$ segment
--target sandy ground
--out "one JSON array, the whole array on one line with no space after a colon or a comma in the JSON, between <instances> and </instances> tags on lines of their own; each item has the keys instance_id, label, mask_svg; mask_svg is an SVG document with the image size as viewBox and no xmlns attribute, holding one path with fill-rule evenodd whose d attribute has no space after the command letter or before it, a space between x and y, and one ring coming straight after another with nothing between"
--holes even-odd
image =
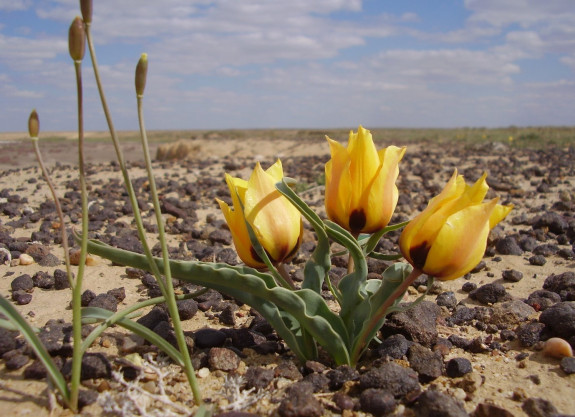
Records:
<instances>
[{"instance_id":1,"label":"sandy ground","mask_svg":"<svg viewBox=\"0 0 575 417\"><path fill-rule=\"evenodd\" d=\"M538 397L548 399L564 414L575 414L575 376L566 376L560 369L558 360L546 357L539 351L522 348L515 342L508 353L473 354L454 348L447 358L461 356L470 358L474 369L484 380L471 401L465 403L468 412L472 411L479 402L487 402L502 406L518 417L527 416L521 409L521 398ZM502 256L502 262L487 260L487 268L473 276L473 281L479 285L495 281L501 282L514 298L525 298L533 291L542 287L543 280L551 274L575 270L575 263L553 257L543 268L531 265L524 256ZM8 372L0 363L0 408L5 416L28 415L42 416L55 415L71 415L68 411L57 408L51 415L47 408L48 402L44 382L24 381L18 372ZM0 189L10 187L29 197L29 206L34 208L49 195L45 185L36 190L36 185L28 182L29 178L40 178L38 170L34 168L32 147L27 152L25 142L11 142L12 137L4 137L4 142L0 144L0 171L8 172L0 176ZM241 141L224 139L216 141L204 140L195 142L198 146L195 158L230 155L247 156L255 153L265 157L325 154L329 151L327 144L322 142L303 144L291 141L277 141L272 143L246 139ZM124 268L112 266L107 260L98 259L97 265L87 268L84 287L98 293L122 286L126 288L127 297L123 304L128 305L143 298L138 286L141 282L125 277ZM32 325L41 326L50 318L62 318L69 322L72 312L67 308L70 298L70 291L46 291L35 289L32 304L16 307ZM57 161L63 164L75 164L76 150L74 140L69 143L58 143L43 145L44 159L50 167ZM0 295L10 299L10 278L5 275L13 271L12 277L25 273L31 275L40 270L54 270L33 264L28 266L0 266ZM88 143L86 154L89 162L97 163L109 161L114 148L108 143ZM446 337L454 333L471 339L477 331L469 326L455 327L439 326L440 335ZM211 397L217 396L222 377L199 378L201 384ZM474 304L461 289L462 279L441 284L444 290L454 290L459 301ZM199 313L195 318L184 323L185 330L193 330L215 324L207 317ZM440 377L432 383L459 398L463 393L446 377ZM525 278L516 283L504 282L500 277L504 269L516 269L522 271ZM129 160L142 159L137 143L130 143L123 147ZM529 356L521 367L514 358L520 352L528 352ZM60 182L74 176L74 170L59 172ZM260 403L256 412L264 413L266 405L270 407L269 401L264 399ZM99 415L98 407L90 407L84 411L86 415ZM29 237L31 230L21 230L22 238ZM504 230L512 230L513 226L508 222L503 224ZM273 367L274 357L262 359ZM244 367L259 359L247 358ZM61 248L54 247L52 253L60 255ZM212 209L206 209L203 214L214 213L221 215ZM526 208L517 207L514 216ZM165 172L158 170L156 175L163 176ZM428 299L433 301L436 297L429 294ZM409 299L414 299L418 294L411 294ZM200 215L200 224L206 220ZM120 175L116 172L104 175Z\"/></svg>"}]
</instances>

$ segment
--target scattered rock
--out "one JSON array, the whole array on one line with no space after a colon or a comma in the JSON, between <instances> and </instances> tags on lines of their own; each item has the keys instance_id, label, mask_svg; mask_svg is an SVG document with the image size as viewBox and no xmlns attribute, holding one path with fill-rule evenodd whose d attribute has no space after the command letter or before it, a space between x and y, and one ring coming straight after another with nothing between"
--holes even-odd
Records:
<instances>
[{"instance_id":1,"label":"scattered rock","mask_svg":"<svg viewBox=\"0 0 575 417\"><path fill-rule=\"evenodd\" d=\"M512 413L505 409L494 404L486 403L481 403L477 405L475 410L471 413L471 417L515 417Z\"/></svg>"},{"instance_id":2,"label":"scattered rock","mask_svg":"<svg viewBox=\"0 0 575 417\"><path fill-rule=\"evenodd\" d=\"M470 293L470 298L478 301L484 304L493 304L497 302L502 300L507 294L505 288L502 284L496 283L488 283L478 288Z\"/></svg>"},{"instance_id":3,"label":"scattered rock","mask_svg":"<svg viewBox=\"0 0 575 417\"><path fill-rule=\"evenodd\" d=\"M381 329L383 337L388 337L394 334L401 333L409 340L419 343L427 347L432 347L435 343L437 339L437 329L436 324L441 310L438 305L430 301L423 301L413 308L406 311L392 314L386 321Z\"/></svg>"},{"instance_id":4,"label":"scattered rock","mask_svg":"<svg viewBox=\"0 0 575 417\"><path fill-rule=\"evenodd\" d=\"M34 282L32 278L28 274L24 274L15 278L11 283L11 287L12 291L21 291L30 292L33 290L34 286Z\"/></svg>"},{"instance_id":5,"label":"scattered rock","mask_svg":"<svg viewBox=\"0 0 575 417\"><path fill-rule=\"evenodd\" d=\"M536 312L533 308L522 301L518 300L509 301L495 304L488 322L497 326L506 325L515 325L526 320Z\"/></svg>"},{"instance_id":6,"label":"scattered rock","mask_svg":"<svg viewBox=\"0 0 575 417\"><path fill-rule=\"evenodd\" d=\"M470 361L465 358L459 357L457 358L453 358L448 361L446 368L446 375L452 378L460 377L473 371L472 366Z\"/></svg>"},{"instance_id":7,"label":"scattered rock","mask_svg":"<svg viewBox=\"0 0 575 417\"><path fill-rule=\"evenodd\" d=\"M388 415L394 411L396 407L396 402L393 394L386 390L374 388L370 388L363 391L360 396L360 409L365 412L373 414L375 416L384 416Z\"/></svg>"},{"instance_id":8,"label":"scattered rock","mask_svg":"<svg viewBox=\"0 0 575 417\"><path fill-rule=\"evenodd\" d=\"M575 302L569 301L563 301L552 306L542 312L538 320L545 325L546 334L550 337L558 337L568 339L575 334Z\"/></svg>"},{"instance_id":9,"label":"scattered rock","mask_svg":"<svg viewBox=\"0 0 575 417\"><path fill-rule=\"evenodd\" d=\"M421 383L427 383L441 376L443 372L443 359L440 353L418 344L413 344L409 349L408 354L408 358L411 368L417 372Z\"/></svg>"},{"instance_id":10,"label":"scattered rock","mask_svg":"<svg viewBox=\"0 0 575 417\"><path fill-rule=\"evenodd\" d=\"M208 360L211 370L233 371L233 370L237 369L240 363L240 359L238 355L233 351L226 348L214 347L209 350L208 356Z\"/></svg>"},{"instance_id":11,"label":"scattered rock","mask_svg":"<svg viewBox=\"0 0 575 417\"><path fill-rule=\"evenodd\" d=\"M413 408L417 417L435 417L439 416L446 417L468 417L468 415L464 408L462 403L449 395L433 390L427 390L418 398Z\"/></svg>"},{"instance_id":12,"label":"scattered rock","mask_svg":"<svg viewBox=\"0 0 575 417\"><path fill-rule=\"evenodd\" d=\"M571 357L565 357L561 360L560 365L561 369L567 374L569 375L575 373L575 357L569 356Z\"/></svg>"},{"instance_id":13,"label":"scattered rock","mask_svg":"<svg viewBox=\"0 0 575 417\"><path fill-rule=\"evenodd\" d=\"M504 270L502 273L502 277L505 281L514 282L519 282L523 277L523 273L519 271L511 269L509 270Z\"/></svg>"},{"instance_id":14,"label":"scattered rock","mask_svg":"<svg viewBox=\"0 0 575 417\"><path fill-rule=\"evenodd\" d=\"M418 379L417 373L413 370L409 368L405 368L393 362L383 364L383 365L377 368L374 368L361 375L359 379L359 383L360 389L364 390L370 388L380 388L388 391L396 397L401 397L411 392L415 392L421 389Z\"/></svg>"},{"instance_id":15,"label":"scattered rock","mask_svg":"<svg viewBox=\"0 0 575 417\"><path fill-rule=\"evenodd\" d=\"M529 398L523 402L522 406L522 410L530 417L551 417L558 414L558 411L552 403L544 399L540 398Z\"/></svg>"},{"instance_id":16,"label":"scattered rock","mask_svg":"<svg viewBox=\"0 0 575 417\"><path fill-rule=\"evenodd\" d=\"M323 408L318 400L313 396L311 384L305 382L293 384L290 388L286 396L280 404L277 411L280 417L318 417L323 415Z\"/></svg>"},{"instance_id":17,"label":"scattered rock","mask_svg":"<svg viewBox=\"0 0 575 417\"><path fill-rule=\"evenodd\" d=\"M389 357L393 359L402 359L406 355L409 348L413 343L413 342L407 340L404 335L400 334L395 334L390 336L383 340L381 344L377 346L374 353L379 357Z\"/></svg>"}]
</instances>

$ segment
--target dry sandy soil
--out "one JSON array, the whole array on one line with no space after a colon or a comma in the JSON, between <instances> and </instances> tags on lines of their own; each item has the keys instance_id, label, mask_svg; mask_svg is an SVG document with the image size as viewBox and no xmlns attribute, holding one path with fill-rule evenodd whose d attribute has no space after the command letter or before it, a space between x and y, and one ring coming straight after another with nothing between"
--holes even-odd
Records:
<instances>
[{"instance_id":1,"label":"dry sandy soil","mask_svg":"<svg viewBox=\"0 0 575 417\"><path fill-rule=\"evenodd\" d=\"M522 347L517 341L501 342L510 349L473 353L454 347L448 352L445 361L453 357L466 357L472 362L473 373L482 379L472 396L457 386L455 379L442 376L422 387L427 390L432 383L439 390L462 400L468 413L473 412L479 403L495 404L517 417L528 416L522 409L522 401L529 397L547 399L563 414L575 414L575 376L566 374L560 369L559 360L545 355L534 347ZM178 164L157 164L156 174L158 178L174 177L179 181L193 182L200 176L209 173L216 178L223 178L224 164L217 161L226 156L251 161L233 173L247 177L255 160L271 161L278 156L284 158L328 154L328 145L321 140L301 142L278 140L270 143L247 138L240 141L222 138L218 140L199 140L194 142L195 151L185 169ZM541 288L546 277L575 270L575 262L555 255L549 256L544 266L530 265L530 252L522 255L498 255L485 258L486 268L472 275L471 281L480 286L489 282L500 282L514 299L525 299L530 293ZM24 142L10 142L17 137L6 136L0 143L0 190L9 188L28 198L28 207L36 211L40 204L49 198L49 192L35 166L31 144ZM502 146L444 151L417 145L408 146L407 154L413 157L413 166L429 163L428 158L436 158L431 165L433 176L427 180L439 188L445 183L454 167L459 167L462 172L490 170L491 161L509 158L515 151ZM28 415L42 416L71 414L58 407L50 413L45 382L24 380L21 371L7 371L0 360L0 408L5 416ZM511 219L522 214L532 217L534 212L543 205L549 208L557 201L574 198L575 176L563 176L559 185L542 194L532 192L537 185L521 175L516 175L509 191L497 191L504 201L515 203L515 210L501 226L500 233L509 234L531 227L512 224ZM105 259L96 259L96 265L87 268L84 286L98 294L117 287L125 287L126 297L120 307L142 299L140 281L126 278L125 267L113 266ZM71 320L71 312L68 308L70 292L34 288L32 303L16 307L32 325L41 327L50 319ZM89 142L86 150L87 160L96 167L88 179L89 183L102 184L111 177L121 178L118 171L106 169L113 154L113 147L107 142ZM75 141L42 144L44 159L50 168L57 162L63 165L74 165L76 160ZM10 280L21 274L33 274L41 270L50 272L55 269L34 265L0 266L0 295L11 300ZM206 397L219 406L227 404L222 391L224 375L221 371L201 373L199 380ZM273 414L277 408L281 390L292 381L283 380L257 403L246 410L261 415ZM287 355L258 355L247 349L237 372L241 374L249 367L259 364L272 369ZM438 322L439 336L446 337L455 334L471 339L485 334L471 325L451 326ZM196 330L206 326L223 327L211 312L199 312L194 318L184 322L185 330ZM196 211L198 215L197 228L207 227L206 219L214 215L218 219L223 219L212 200L201 200ZM481 305L461 290L464 279L439 284L442 291L454 291L456 298L471 307ZM73 169L65 167L53 172L59 193L65 192L64 183L77 177ZM111 339L97 341L93 350L114 354L117 350ZM134 161L142 159L137 143L129 143L123 146L128 159ZM523 279L517 283L502 280L502 272L509 269L523 272ZM25 241L40 224L30 224L25 228L14 231L13 235ZM325 415L341 415L330 406L330 394L316 394L324 405ZM320 187L305 194L311 201L320 201L322 194ZM84 409L84 415L98 415L102 412L97 404ZM403 169L400 175L407 180L420 181L422 179ZM133 179L144 175L141 167L135 167L132 172ZM525 168L531 164L527 156L517 153ZM400 406L395 413L410 415L409 407ZM61 247L51 244L52 253L61 257ZM87 387L101 387L101 381L87 381ZM191 398L182 384L180 399ZM199 168L199 161L212 161L209 168ZM346 411L344 415L367 415L359 411ZM407 297L412 301L418 294L414 288ZM0 226L10 220L0 213ZM517 354L527 353L525 360L516 360ZM435 302L436 295L429 294L426 298ZM171 236L172 242L181 241L181 237ZM194 161L198 161L198 168L194 168ZM525 193L512 193L518 189ZM411 215L419 211L414 207ZM539 312L531 317L537 319ZM244 307L240 312L248 313Z\"/></svg>"}]
</instances>

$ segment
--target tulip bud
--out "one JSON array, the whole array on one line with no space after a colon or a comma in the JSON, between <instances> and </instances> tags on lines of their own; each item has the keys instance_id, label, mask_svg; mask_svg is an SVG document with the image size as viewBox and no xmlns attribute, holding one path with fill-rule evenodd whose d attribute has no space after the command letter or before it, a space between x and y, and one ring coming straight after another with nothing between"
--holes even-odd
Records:
<instances>
[{"instance_id":1,"label":"tulip bud","mask_svg":"<svg viewBox=\"0 0 575 417\"><path fill-rule=\"evenodd\" d=\"M301 215L297 209L275 188L275 184L283 178L283 168L279 160L264 172L258 162L248 181L226 175L226 181L231 193L233 208L223 201L217 199L231 232L235 247L239 256L246 265L257 268L262 268L266 266L252 246L247 227L246 220L250 224L259 242L267 253L272 263L276 264L287 261L293 257L301 244L303 230Z\"/></svg>"},{"instance_id":2,"label":"tulip bud","mask_svg":"<svg viewBox=\"0 0 575 417\"><path fill-rule=\"evenodd\" d=\"M464 275L471 270L479 263L485 252L489 231L511 211L512 205L505 206L498 204L498 198L483 202L488 190L485 173L474 185L466 185L463 178L456 170L442 192L431 200L426 209L412 220L405 228L400 237L399 243L401 251L406 260L423 273L441 280L451 280Z\"/></svg>"},{"instance_id":3,"label":"tulip bud","mask_svg":"<svg viewBox=\"0 0 575 417\"><path fill-rule=\"evenodd\" d=\"M142 53L137 65L135 73L135 86L136 92L138 96L143 96L146 84L148 64L147 55L146 53Z\"/></svg>"},{"instance_id":4,"label":"tulip bud","mask_svg":"<svg viewBox=\"0 0 575 417\"><path fill-rule=\"evenodd\" d=\"M92 20L92 14L93 4L92 0L80 0L80 6L83 20L86 24L90 24Z\"/></svg>"},{"instance_id":5,"label":"tulip bud","mask_svg":"<svg viewBox=\"0 0 575 417\"><path fill-rule=\"evenodd\" d=\"M69 51L70 55L74 61L82 61L85 51L85 32L84 23L80 17L76 17L73 21L69 29Z\"/></svg>"},{"instance_id":6,"label":"tulip bud","mask_svg":"<svg viewBox=\"0 0 575 417\"><path fill-rule=\"evenodd\" d=\"M354 234L365 233L374 233L384 228L389 223L398 201L398 190L395 182L399 173L398 165L405 152L405 148L391 146L377 151L370 131L360 126L357 133L350 132L347 148L326 136L330 146L331 160L326 163L325 168L326 181L325 202L327 216L333 221Z\"/></svg>"},{"instance_id":7,"label":"tulip bud","mask_svg":"<svg viewBox=\"0 0 575 417\"><path fill-rule=\"evenodd\" d=\"M38 115L35 109L31 111L31 113L28 120L28 129L30 138L37 139L39 135L39 120Z\"/></svg>"}]
</instances>

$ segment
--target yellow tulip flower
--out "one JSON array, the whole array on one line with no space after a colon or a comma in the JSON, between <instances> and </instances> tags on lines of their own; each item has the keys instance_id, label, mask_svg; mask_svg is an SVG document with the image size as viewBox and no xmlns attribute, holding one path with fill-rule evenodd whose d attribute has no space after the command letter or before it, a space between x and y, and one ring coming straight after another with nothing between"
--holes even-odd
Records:
<instances>
[{"instance_id":1,"label":"yellow tulip flower","mask_svg":"<svg viewBox=\"0 0 575 417\"><path fill-rule=\"evenodd\" d=\"M390 146L378 151L375 146L370 131L360 126L357 133L350 132L347 148L326 136L330 146L331 160L326 163L325 168L326 187L325 192L325 205L327 216L333 221L354 234L375 232L387 226L397 205L398 195L398 190L395 182L399 173L398 165L405 152L405 147Z\"/></svg>"},{"instance_id":2,"label":"yellow tulip flower","mask_svg":"<svg viewBox=\"0 0 575 417\"><path fill-rule=\"evenodd\" d=\"M430 200L426 209L412 220L405 228L400 237L399 243L402 254L417 270L444 281L457 278L469 272L480 262L485 252L489 231L497 224L506 217L513 207L498 204L498 198L483 202L488 189L485 173L474 185L467 185L456 169L453 175L441 193Z\"/></svg>"},{"instance_id":3,"label":"yellow tulip flower","mask_svg":"<svg viewBox=\"0 0 575 417\"><path fill-rule=\"evenodd\" d=\"M262 269L265 265L252 246L246 224L246 220L253 229L258 240L267 253L271 261L276 264L289 260L295 254L301 243L303 228L301 213L275 188L275 184L283 179L283 169L280 159L265 171L258 162L248 181L225 174L226 182L230 190L233 204L233 209L221 200L217 199L231 232L236 250L240 258L246 265Z\"/></svg>"}]
</instances>

